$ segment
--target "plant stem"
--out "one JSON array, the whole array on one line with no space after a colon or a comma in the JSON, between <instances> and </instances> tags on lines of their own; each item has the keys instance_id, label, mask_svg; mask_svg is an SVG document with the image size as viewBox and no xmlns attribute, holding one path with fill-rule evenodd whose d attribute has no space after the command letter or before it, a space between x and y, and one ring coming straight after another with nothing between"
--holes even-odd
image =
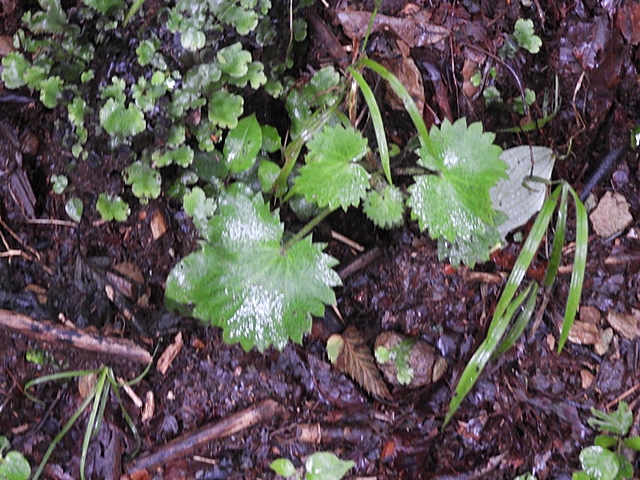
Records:
<instances>
[{"instance_id":1,"label":"plant stem","mask_svg":"<svg viewBox=\"0 0 640 480\"><path fill-rule=\"evenodd\" d=\"M322 221L333 211L329 206L322 211L315 217L310 221L298 232L290 239L285 243L282 249L284 251L288 250L288 249L307 235Z\"/></svg>"}]
</instances>

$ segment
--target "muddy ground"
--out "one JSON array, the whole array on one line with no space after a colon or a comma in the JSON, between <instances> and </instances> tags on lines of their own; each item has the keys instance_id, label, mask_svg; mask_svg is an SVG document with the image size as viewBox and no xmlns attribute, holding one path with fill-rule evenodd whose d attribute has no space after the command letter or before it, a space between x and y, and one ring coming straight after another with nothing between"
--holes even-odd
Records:
<instances>
[{"instance_id":1,"label":"muddy ground","mask_svg":"<svg viewBox=\"0 0 640 480\"><path fill-rule=\"evenodd\" d=\"M344 276L344 286L337 291L341 322L329 311L302 344L262 354L223 344L220 332L166 310L163 303L164 280L174 264L196 247L196 232L179 205L163 196L141 207L124 187L119 171L127 164L126 152L100 152L68 173L76 195L88 206L79 227L50 220L65 220L65 197L51 193L50 175L65 172L70 157L60 140L64 109L49 111L35 102L0 104L0 120L14 131L23 156L23 170L35 193L34 224L8 190L8 172L3 172L0 260L0 303L3 318L27 317L73 326L91 335L133 342L157 357L180 336L183 344L164 374L154 365L133 391L154 409L146 417L125 392L123 402L140 434L142 459L171 440L223 421L228 423L201 446L187 445L182 453L144 467L127 456L135 446L134 437L111 394L98 435L89 447L87 478L115 478L137 470L133 478L274 478L267 465L280 456L301 464L306 456L322 449L354 461L353 478L424 478L429 479L512 478L529 470L540 479L566 479L579 465L578 454L596 435L587 423L591 407L612 411L622 398L636 408L639 384L640 241L637 152L625 151L593 190L597 198L616 191L628 202L632 223L606 239L592 232L579 320L583 325L559 356L555 352L570 277L571 251L540 323L528 329L517 345L488 367L450 424L441 428L457 379L484 336L499 294L504 279L519 251L516 243L473 271L438 262L435 245L409 220L392 232L377 231L359 212L336 213L315 231L314 239L329 242L328 251L346 267L361 253L331 237L331 230L362 244L367 259ZM486 50L495 57L517 18L531 18L543 43L537 56L521 52L508 61L511 71L489 54L482 60L503 72L495 81L506 99L520 96L520 86L554 97L557 77L560 103L557 115L539 131L498 134L500 146L546 145L565 158L557 162L555 174L580 190L605 155L627 143L630 129L640 120L640 7L637 2L596 1L524 2L428 2L412 4L385 0L379 13L399 19L424 8L430 22L456 32L440 46L417 46L398 54L400 32L380 31L373 36L369 55L379 59L413 59L422 78L426 122L463 117L483 123L486 131L512 127L523 119L502 105L489 105L466 83L465 62L480 60ZM36 469L50 443L83 400L77 381L45 383L32 390L45 404L38 405L24 396L24 383L46 373L111 366L116 376L131 380L144 370L145 364L115 353L90 353L44 334L44 340L2 328L0 334L0 430ZM447 362L447 373L434 384L414 389L389 385L391 400L378 401L330 364L323 349L328 335L356 326L372 349L375 336L383 330L402 332L429 342ZM324 42L352 43L335 12L354 8L371 11L373 5L344 1L314 10L308 51L298 64L300 76L324 63L341 63ZM85 413L54 450L45 471L45 478L79 478L80 453L87 417ZM128 222L104 223L93 207L98 192L120 190L133 208ZM408 121L388 101L386 109L390 137L401 144L411 135ZM19 24L22 6L6 0L1 11L4 34L11 34ZM106 287L140 273L142 278L128 297L109 298ZM542 101L529 111L530 118L543 118ZM27 360L33 351L47 354L38 364ZM632 433L640 434L640 416L636 415ZM545 250L536 261L544 268ZM2 156L14 155L5 145Z\"/></svg>"}]
</instances>

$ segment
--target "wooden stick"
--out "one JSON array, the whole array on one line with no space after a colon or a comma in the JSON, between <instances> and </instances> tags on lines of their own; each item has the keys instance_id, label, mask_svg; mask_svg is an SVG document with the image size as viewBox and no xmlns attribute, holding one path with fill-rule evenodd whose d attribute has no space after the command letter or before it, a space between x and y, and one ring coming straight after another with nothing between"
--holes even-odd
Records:
<instances>
[{"instance_id":1,"label":"wooden stick","mask_svg":"<svg viewBox=\"0 0 640 480\"><path fill-rule=\"evenodd\" d=\"M35 320L28 316L0 308L0 327L23 334L36 339L52 343L60 343L69 345L82 350L97 352L120 357L145 364L151 362L152 358L150 353L129 340L102 336L97 334L82 331L42 320Z\"/></svg>"},{"instance_id":2,"label":"wooden stick","mask_svg":"<svg viewBox=\"0 0 640 480\"><path fill-rule=\"evenodd\" d=\"M163 445L154 451L146 454L128 463L125 467L128 475L133 476L135 472L145 471L152 471L178 458L184 457L192 451L215 440L221 439L248 428L262 421L270 419L282 408L275 400L267 399L254 406L241 411L203 427L193 432L181 436Z\"/></svg>"}]
</instances>

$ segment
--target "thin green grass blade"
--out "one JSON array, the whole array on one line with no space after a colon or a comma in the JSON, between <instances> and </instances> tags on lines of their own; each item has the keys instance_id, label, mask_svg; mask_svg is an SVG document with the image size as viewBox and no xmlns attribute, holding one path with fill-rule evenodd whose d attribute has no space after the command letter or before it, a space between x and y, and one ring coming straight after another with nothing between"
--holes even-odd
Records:
<instances>
[{"instance_id":1,"label":"thin green grass blade","mask_svg":"<svg viewBox=\"0 0 640 480\"><path fill-rule=\"evenodd\" d=\"M387 141L383 123L379 107L372 91L368 84L360 73L352 68L348 68L351 74L358 85L368 106L377 140L378 148L380 159L385 176L389 185L393 185L391 174L390 165L389 153Z\"/></svg>"},{"instance_id":2,"label":"thin green grass blade","mask_svg":"<svg viewBox=\"0 0 640 480\"><path fill-rule=\"evenodd\" d=\"M81 376L99 373L100 369L94 370L83 370L60 372L48 375L45 375L34 379L28 382L24 386L24 393L26 397L32 401L41 405L45 404L34 396L28 393L28 389L34 386L52 381L64 380Z\"/></svg>"},{"instance_id":3,"label":"thin green grass blade","mask_svg":"<svg viewBox=\"0 0 640 480\"><path fill-rule=\"evenodd\" d=\"M511 348L524 331L531 317L534 310L539 289L538 285L535 283L530 284L525 291L526 302L522 310L511 328L500 345L499 345L494 354L494 358L497 358Z\"/></svg>"},{"instance_id":4,"label":"thin green grass blade","mask_svg":"<svg viewBox=\"0 0 640 480\"><path fill-rule=\"evenodd\" d=\"M92 390L93 402L88 422L83 439L82 450L81 448L80 471L81 480L85 480L85 470L86 458L90 441L94 431L94 427L99 410L103 395L108 367L103 367L101 374Z\"/></svg>"},{"instance_id":5,"label":"thin green grass blade","mask_svg":"<svg viewBox=\"0 0 640 480\"><path fill-rule=\"evenodd\" d=\"M545 201L523 246L502 293L494 314L494 318L503 316L516 291L521 284L545 234L555 209L562 186L558 186ZM490 325L489 334L492 327Z\"/></svg>"},{"instance_id":6,"label":"thin green grass blade","mask_svg":"<svg viewBox=\"0 0 640 480\"><path fill-rule=\"evenodd\" d=\"M567 188L563 188L562 191L557 215L554 238L551 253L543 283L544 287L550 287L553 283L556 277L562 256L562 249L564 244L565 238L567 214L568 194Z\"/></svg>"},{"instance_id":7,"label":"thin green grass blade","mask_svg":"<svg viewBox=\"0 0 640 480\"><path fill-rule=\"evenodd\" d=\"M364 59L359 62L363 65L379 74L383 79L387 81L393 90L403 103L406 110L415 126L423 145L435 156L434 149L421 113L418 109L412 97L396 76L380 64L370 59Z\"/></svg>"},{"instance_id":8,"label":"thin green grass blade","mask_svg":"<svg viewBox=\"0 0 640 480\"><path fill-rule=\"evenodd\" d=\"M78 408L63 428L52 441L44 455L40 464L32 480L37 480L42 473L50 456L57 445L70 429L95 397L95 388L91 392Z\"/></svg>"},{"instance_id":9,"label":"thin green grass blade","mask_svg":"<svg viewBox=\"0 0 640 480\"><path fill-rule=\"evenodd\" d=\"M137 12L141 7L143 4L145 0L135 0L134 2L127 13L124 20L124 26L127 26L131 19Z\"/></svg>"},{"instance_id":10,"label":"thin green grass blade","mask_svg":"<svg viewBox=\"0 0 640 480\"><path fill-rule=\"evenodd\" d=\"M576 244L573 268L561 334L558 345L558 353L561 352L565 344L579 307L586 268L586 263L588 247L588 221L586 209L576 193L569 185L568 188L574 200L576 211Z\"/></svg>"},{"instance_id":11,"label":"thin green grass blade","mask_svg":"<svg viewBox=\"0 0 640 480\"><path fill-rule=\"evenodd\" d=\"M496 338L501 339L508 325L510 318L506 317L506 313L518 288L521 284L528 268L536 253L549 224L562 187L558 186L544 203L524 244L499 300L490 326L487 333L487 337L476 353L472 357L462 374L454 395L450 402L448 411L443 426L446 426L463 400L476 382L482 370L488 361L497 344L492 345ZM488 346L484 342L490 342Z\"/></svg>"}]
</instances>

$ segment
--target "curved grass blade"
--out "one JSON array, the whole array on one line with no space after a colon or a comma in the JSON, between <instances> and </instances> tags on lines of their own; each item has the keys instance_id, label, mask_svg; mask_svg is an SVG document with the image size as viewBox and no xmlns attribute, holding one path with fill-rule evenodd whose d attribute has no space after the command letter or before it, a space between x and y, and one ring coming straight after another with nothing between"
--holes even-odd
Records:
<instances>
[{"instance_id":1,"label":"curved grass blade","mask_svg":"<svg viewBox=\"0 0 640 480\"><path fill-rule=\"evenodd\" d=\"M486 339L476 352L463 372L449 407L443 426L446 426L463 400L476 382L482 370L488 361L507 328L510 318L506 316L507 311L515 311L512 301L517 290L521 284L528 268L536 253L549 224L563 186L558 186L544 203L527 239L524 244L499 300L490 326L488 330Z\"/></svg>"},{"instance_id":2,"label":"curved grass blade","mask_svg":"<svg viewBox=\"0 0 640 480\"><path fill-rule=\"evenodd\" d=\"M44 455L40 464L32 480L37 480L42 473L53 451L57 445L75 423L94 398L96 394L95 387L74 413L58 434L52 441Z\"/></svg>"},{"instance_id":3,"label":"curved grass blade","mask_svg":"<svg viewBox=\"0 0 640 480\"><path fill-rule=\"evenodd\" d=\"M431 154L435 157L435 152L424 121L412 97L396 76L380 64L370 59L364 59L359 62L366 67L378 73L383 79L387 81L395 93L402 101L406 110L415 126L423 145L428 149Z\"/></svg>"},{"instance_id":4,"label":"curved grass blade","mask_svg":"<svg viewBox=\"0 0 640 480\"><path fill-rule=\"evenodd\" d=\"M586 264L588 241L588 222L587 213L583 203L579 199L577 193L569 186L567 186L574 200L576 211L576 244L573 268L561 334L558 345L558 353L561 352L568 337L579 307L586 268Z\"/></svg>"},{"instance_id":5,"label":"curved grass blade","mask_svg":"<svg viewBox=\"0 0 640 480\"><path fill-rule=\"evenodd\" d=\"M564 244L565 238L567 214L567 197L568 193L567 188L563 188L562 191L556 220L555 233L551 253L543 283L544 287L550 287L553 283L557 275L558 270L562 255L562 248Z\"/></svg>"},{"instance_id":6,"label":"curved grass blade","mask_svg":"<svg viewBox=\"0 0 640 480\"><path fill-rule=\"evenodd\" d=\"M523 308L510 330L504 338L504 339L495 352L493 358L496 358L504 353L515 344L517 340L524 331L531 317L534 310L539 289L539 288L536 282L530 284L525 293L526 302Z\"/></svg>"},{"instance_id":7,"label":"curved grass blade","mask_svg":"<svg viewBox=\"0 0 640 480\"><path fill-rule=\"evenodd\" d=\"M105 384L107 376L108 367L103 367L101 374L92 391L93 403L85 432L81 451L80 468L80 474L81 480L85 480L85 471L86 459L90 440L96 431L101 419L98 415L100 412L103 403L103 398L105 393ZM106 390L108 396L108 386Z\"/></svg>"},{"instance_id":8,"label":"curved grass blade","mask_svg":"<svg viewBox=\"0 0 640 480\"><path fill-rule=\"evenodd\" d=\"M83 370L60 372L39 377L28 382L24 386L24 393L26 397L32 401L41 405L45 403L34 396L28 393L28 389L33 386L52 381L63 380L99 373L102 369L97 369L95 370Z\"/></svg>"},{"instance_id":9,"label":"curved grass blade","mask_svg":"<svg viewBox=\"0 0 640 480\"><path fill-rule=\"evenodd\" d=\"M352 68L348 69L361 90L370 112L373 125L377 141L381 164L386 178L389 185L393 185L390 168L389 152L383 123L379 107L372 91L368 84L360 73Z\"/></svg>"},{"instance_id":10,"label":"curved grass blade","mask_svg":"<svg viewBox=\"0 0 640 480\"><path fill-rule=\"evenodd\" d=\"M493 318L489 332L468 363L460 378L456 387L456 392L450 403L448 411L442 426L446 426L456 411L462 401L473 387L486 365L494 356L494 354L513 316L530 292L532 285L530 285L527 290L521 293L511 302L507 306L502 316Z\"/></svg>"}]
</instances>

